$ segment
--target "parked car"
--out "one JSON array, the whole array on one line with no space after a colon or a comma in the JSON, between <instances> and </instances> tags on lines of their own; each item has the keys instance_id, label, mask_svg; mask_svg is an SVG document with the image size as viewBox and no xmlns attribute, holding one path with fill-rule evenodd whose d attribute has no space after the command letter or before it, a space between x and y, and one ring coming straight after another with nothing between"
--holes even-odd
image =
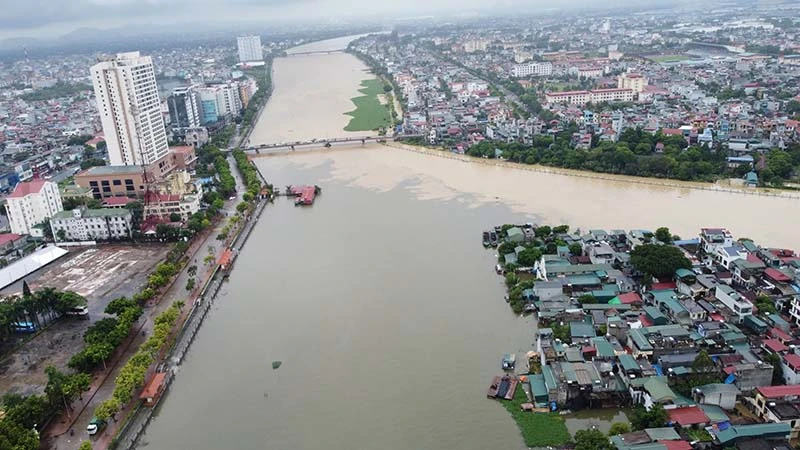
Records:
<instances>
[{"instance_id":1,"label":"parked car","mask_svg":"<svg viewBox=\"0 0 800 450\"><path fill-rule=\"evenodd\" d=\"M67 316L71 316L84 318L88 319L89 317L88 316L89 312L87 307L85 306L79 306L70 309L66 313Z\"/></svg>"},{"instance_id":2,"label":"parked car","mask_svg":"<svg viewBox=\"0 0 800 450\"><path fill-rule=\"evenodd\" d=\"M12 324L12 325L15 332L20 333L33 333L37 331L37 327L31 322L16 322Z\"/></svg>"},{"instance_id":3,"label":"parked car","mask_svg":"<svg viewBox=\"0 0 800 450\"><path fill-rule=\"evenodd\" d=\"M107 424L105 420L99 419L94 416L87 426L87 431L89 435L94 435L100 432Z\"/></svg>"}]
</instances>

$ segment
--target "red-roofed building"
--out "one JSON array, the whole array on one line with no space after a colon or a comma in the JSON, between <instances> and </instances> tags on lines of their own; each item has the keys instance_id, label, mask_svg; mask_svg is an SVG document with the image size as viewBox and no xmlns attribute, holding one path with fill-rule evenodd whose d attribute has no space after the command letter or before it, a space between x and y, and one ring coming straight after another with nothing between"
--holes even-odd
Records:
<instances>
[{"instance_id":1,"label":"red-roofed building","mask_svg":"<svg viewBox=\"0 0 800 450\"><path fill-rule=\"evenodd\" d=\"M768 331L768 335L773 338L777 339L783 343L786 344L793 342L795 340L789 334L778 328L774 327Z\"/></svg>"},{"instance_id":2,"label":"red-roofed building","mask_svg":"<svg viewBox=\"0 0 800 450\"><path fill-rule=\"evenodd\" d=\"M166 372L159 372L154 374L149 383L146 385L139 398L142 400L144 405L150 407L155 406L163 392L165 387L166 376Z\"/></svg>"},{"instance_id":3,"label":"red-roofed building","mask_svg":"<svg viewBox=\"0 0 800 450\"><path fill-rule=\"evenodd\" d=\"M676 289L677 288L677 284L673 281L674 282L662 282L653 284L649 290L651 291Z\"/></svg>"},{"instance_id":4,"label":"red-roofed building","mask_svg":"<svg viewBox=\"0 0 800 450\"><path fill-rule=\"evenodd\" d=\"M634 292L623 293L617 296L622 304L631 305L640 305L644 302L641 297L638 293Z\"/></svg>"},{"instance_id":5,"label":"red-roofed building","mask_svg":"<svg viewBox=\"0 0 800 450\"><path fill-rule=\"evenodd\" d=\"M774 353L780 353L785 352L789 350L789 348L777 339L767 339L762 342L762 344L765 348Z\"/></svg>"},{"instance_id":6,"label":"red-roofed building","mask_svg":"<svg viewBox=\"0 0 800 450\"><path fill-rule=\"evenodd\" d=\"M26 236L21 235L12 233L4 233L0 235L0 254L3 255L7 254L12 251L19 250L23 248L28 244L28 240Z\"/></svg>"},{"instance_id":7,"label":"red-roofed building","mask_svg":"<svg viewBox=\"0 0 800 450\"><path fill-rule=\"evenodd\" d=\"M693 447L688 442L681 440L671 440L673 441L665 440L656 441L665 446L667 450L692 450Z\"/></svg>"},{"instance_id":8,"label":"red-roofed building","mask_svg":"<svg viewBox=\"0 0 800 450\"><path fill-rule=\"evenodd\" d=\"M766 268L764 271L764 276L768 279L774 282L785 283L791 282L792 278L784 273L776 269L772 268Z\"/></svg>"},{"instance_id":9,"label":"red-roofed building","mask_svg":"<svg viewBox=\"0 0 800 450\"><path fill-rule=\"evenodd\" d=\"M800 397L800 385L784 385L780 386L761 386L756 388L758 395L769 400L781 400L789 398L795 398Z\"/></svg>"},{"instance_id":10,"label":"red-roofed building","mask_svg":"<svg viewBox=\"0 0 800 450\"><path fill-rule=\"evenodd\" d=\"M30 181L18 183L12 193L7 197L6 206L7 214L12 233L21 234L27 234L39 237L43 236L41 229L35 227L59 212L64 210L58 189L56 184L45 180L35 179Z\"/></svg>"},{"instance_id":11,"label":"red-roofed building","mask_svg":"<svg viewBox=\"0 0 800 450\"><path fill-rule=\"evenodd\" d=\"M667 410L671 421L678 424L683 427L686 427L694 425L706 425L710 423L709 419L703 411L698 406L693 406L689 407L679 408Z\"/></svg>"}]
</instances>

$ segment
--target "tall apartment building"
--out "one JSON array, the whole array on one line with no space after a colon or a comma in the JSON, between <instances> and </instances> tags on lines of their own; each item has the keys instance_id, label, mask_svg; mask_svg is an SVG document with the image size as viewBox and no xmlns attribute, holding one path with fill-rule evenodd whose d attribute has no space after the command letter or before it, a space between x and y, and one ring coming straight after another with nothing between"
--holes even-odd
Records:
<instances>
[{"instance_id":1,"label":"tall apartment building","mask_svg":"<svg viewBox=\"0 0 800 450\"><path fill-rule=\"evenodd\" d=\"M263 60L263 53L260 35L249 35L247 36L241 36L237 37L237 44L239 60L243 63L261 61Z\"/></svg>"},{"instance_id":2,"label":"tall apartment building","mask_svg":"<svg viewBox=\"0 0 800 450\"><path fill-rule=\"evenodd\" d=\"M216 122L219 116L217 108L217 88L213 87L203 87L197 89L200 108L200 124L206 124Z\"/></svg>"},{"instance_id":3,"label":"tall apartment building","mask_svg":"<svg viewBox=\"0 0 800 450\"><path fill-rule=\"evenodd\" d=\"M180 128L196 128L200 126L200 110L197 93L194 86L187 86L174 89L172 94L167 99L168 107L171 125L173 129Z\"/></svg>"},{"instance_id":4,"label":"tall apartment building","mask_svg":"<svg viewBox=\"0 0 800 450\"><path fill-rule=\"evenodd\" d=\"M141 56L139 52L118 53L115 58L101 62L91 67L91 75L111 165L147 165L166 155L168 151L168 144L164 121L161 110L153 63L149 56Z\"/></svg>"},{"instance_id":5,"label":"tall apartment building","mask_svg":"<svg viewBox=\"0 0 800 450\"><path fill-rule=\"evenodd\" d=\"M19 234L32 234L32 229L57 213L64 210L58 188L56 184L49 181L34 179L34 180L17 184L13 192L7 197L5 206L12 233Z\"/></svg>"},{"instance_id":6,"label":"tall apartment building","mask_svg":"<svg viewBox=\"0 0 800 450\"><path fill-rule=\"evenodd\" d=\"M207 124L228 117L236 116L240 114L243 108L242 100L240 94L239 85L235 82L224 84L215 84L196 89L199 95L200 115L200 120L201 124Z\"/></svg>"}]
</instances>

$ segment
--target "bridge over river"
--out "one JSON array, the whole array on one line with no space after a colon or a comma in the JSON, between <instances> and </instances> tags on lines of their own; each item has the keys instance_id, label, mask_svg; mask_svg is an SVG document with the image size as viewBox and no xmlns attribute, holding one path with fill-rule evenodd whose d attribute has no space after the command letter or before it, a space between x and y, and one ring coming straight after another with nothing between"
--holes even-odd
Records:
<instances>
[{"instance_id":1,"label":"bridge over river","mask_svg":"<svg viewBox=\"0 0 800 450\"><path fill-rule=\"evenodd\" d=\"M343 146L361 143L362 144L395 141L400 141L414 137L422 137L422 135L399 135L397 136L370 136L323 139L313 139L306 141L299 141L291 143L283 143L252 145L240 147L246 152L259 154L266 153L278 153L287 151L304 150L316 148L328 148L336 146Z\"/></svg>"}]
</instances>

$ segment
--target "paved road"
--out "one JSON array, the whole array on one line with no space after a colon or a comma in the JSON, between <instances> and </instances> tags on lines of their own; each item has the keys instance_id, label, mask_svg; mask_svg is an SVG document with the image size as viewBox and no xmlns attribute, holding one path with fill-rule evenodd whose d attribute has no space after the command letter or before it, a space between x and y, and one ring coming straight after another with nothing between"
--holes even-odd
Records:
<instances>
[{"instance_id":1,"label":"paved road","mask_svg":"<svg viewBox=\"0 0 800 450\"><path fill-rule=\"evenodd\" d=\"M85 430L89 422L92 418L94 409L107 398L111 397L114 387L114 381L120 369L152 332L154 318L170 306L174 301L181 300L186 302L190 306L192 299L187 298L189 294L184 288L189 277L186 268L178 276L176 281L165 294L161 302L154 307L148 308L139 323L144 322L142 332L136 335L132 344L121 359L121 363L115 367L81 414L75 419L72 427L75 431L75 435L71 436L67 433L53 438L50 442L49 448L61 450L76 450L82 441L89 438ZM195 258L196 262L190 262L187 267L193 264L198 265L197 284L201 285L210 274L214 265L204 265L202 261L207 254L214 254L217 258L221 253L223 243L215 239L225 224L227 220L220 220L216 227L208 233L205 239L192 245L192 250L197 249ZM233 199L226 200L222 213L226 216L233 216L236 212L236 206L241 200L244 189L242 180L232 157L228 157L236 183L238 191ZM106 448L117 428L121 424L112 422L103 433L92 438L95 448ZM117 415L121 418L126 410Z\"/></svg>"}]
</instances>

